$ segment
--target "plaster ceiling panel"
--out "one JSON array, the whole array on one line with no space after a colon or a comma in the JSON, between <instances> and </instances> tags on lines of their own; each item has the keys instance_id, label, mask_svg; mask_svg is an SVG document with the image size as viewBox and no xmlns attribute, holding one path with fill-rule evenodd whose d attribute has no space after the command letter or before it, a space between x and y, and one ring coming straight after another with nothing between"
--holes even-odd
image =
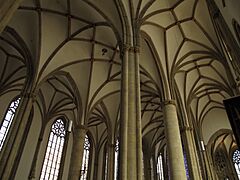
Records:
<instances>
[{"instance_id":1,"label":"plaster ceiling panel","mask_svg":"<svg viewBox=\"0 0 240 180\"><path fill-rule=\"evenodd\" d=\"M77 17L87 20L88 22L97 23L95 22L105 21L105 19L100 15L99 14L95 9L82 0L72 0L70 1L71 7L71 14L72 14Z\"/></svg>"},{"instance_id":2,"label":"plaster ceiling panel","mask_svg":"<svg viewBox=\"0 0 240 180\"><path fill-rule=\"evenodd\" d=\"M226 79L227 79L227 76L225 68L223 64L216 60L211 63L211 64L221 75L223 77Z\"/></svg>"},{"instance_id":3,"label":"plaster ceiling panel","mask_svg":"<svg viewBox=\"0 0 240 180\"><path fill-rule=\"evenodd\" d=\"M21 6L27 6L34 7L36 4L37 3L33 0L24 0L21 4Z\"/></svg>"},{"instance_id":4,"label":"plaster ceiling panel","mask_svg":"<svg viewBox=\"0 0 240 180\"><path fill-rule=\"evenodd\" d=\"M114 51L112 49L100 44L96 43L94 45L94 59L98 60L99 61L106 61L104 62L108 61L109 63L110 59L111 61L114 53Z\"/></svg>"},{"instance_id":5,"label":"plaster ceiling panel","mask_svg":"<svg viewBox=\"0 0 240 180\"><path fill-rule=\"evenodd\" d=\"M210 65L213 60L208 57L204 57L204 56L203 54L202 59L197 60L196 63L198 66ZM210 55L205 55L208 56Z\"/></svg>"},{"instance_id":6,"label":"plaster ceiling panel","mask_svg":"<svg viewBox=\"0 0 240 180\"><path fill-rule=\"evenodd\" d=\"M48 108L50 103L53 96L54 96L55 91L48 83L44 83L41 85L41 89L39 90L42 94L43 96L43 100L42 98L41 96L41 101L45 106L48 110Z\"/></svg>"},{"instance_id":7,"label":"plaster ceiling panel","mask_svg":"<svg viewBox=\"0 0 240 180\"><path fill-rule=\"evenodd\" d=\"M194 21L186 21L188 22L181 23L181 27L182 27L185 34L187 38L198 42L202 44L203 44L209 48L212 48L213 50L213 47L211 43L208 38L204 33L198 26Z\"/></svg>"},{"instance_id":8,"label":"plaster ceiling panel","mask_svg":"<svg viewBox=\"0 0 240 180\"><path fill-rule=\"evenodd\" d=\"M156 24L164 28L166 28L171 25L175 23L174 17L173 16L171 12L170 11L166 11L166 12L159 13L150 17L145 21L150 22L152 22L150 23Z\"/></svg>"},{"instance_id":9,"label":"plaster ceiling panel","mask_svg":"<svg viewBox=\"0 0 240 180\"><path fill-rule=\"evenodd\" d=\"M101 87L97 87L101 89L97 89L99 90L94 92L94 96L89 96L90 100L89 98L90 103L89 101L89 107L91 107L99 100L104 97L106 97L112 94L112 93L116 93L120 91L120 81L111 81L109 82L102 87L100 88Z\"/></svg>"},{"instance_id":10,"label":"plaster ceiling panel","mask_svg":"<svg viewBox=\"0 0 240 180\"><path fill-rule=\"evenodd\" d=\"M220 94L216 92L216 93L210 95L211 99L211 100L222 103L222 102L224 99L223 95L222 97L221 95L222 94Z\"/></svg>"},{"instance_id":11,"label":"plaster ceiling panel","mask_svg":"<svg viewBox=\"0 0 240 180\"><path fill-rule=\"evenodd\" d=\"M18 57L22 59L23 59L23 58L19 51L8 43L5 41L9 41L9 39L5 37L1 36L1 38L3 38L6 40L1 40L0 38L0 57L5 58L3 57L7 57L6 54L13 55ZM18 45L16 44L14 43L14 45Z\"/></svg>"},{"instance_id":12,"label":"plaster ceiling panel","mask_svg":"<svg viewBox=\"0 0 240 180\"><path fill-rule=\"evenodd\" d=\"M80 94L82 102L82 107L80 108L85 109L86 107L87 96L90 80L89 81L90 73L90 66L91 62L89 61L84 61L86 62L77 63L79 64L74 64L70 66L65 67L64 70L70 74L76 84Z\"/></svg>"},{"instance_id":13,"label":"plaster ceiling panel","mask_svg":"<svg viewBox=\"0 0 240 180\"><path fill-rule=\"evenodd\" d=\"M87 42L75 41L69 41L60 49L57 52L48 63L48 64L45 63L46 68L41 70L45 72L41 75L45 76L51 72L55 71L58 68L64 68L64 66L77 62L81 60L83 61L90 58L91 56L91 49L92 45L91 44Z\"/></svg>"},{"instance_id":14,"label":"plaster ceiling panel","mask_svg":"<svg viewBox=\"0 0 240 180\"><path fill-rule=\"evenodd\" d=\"M163 68L164 73L162 74L167 74L166 70L165 47L164 39L165 37L163 29L160 28L152 25L143 25L141 29L149 35L150 35L151 39L150 39L156 50L156 55L159 59L160 66L164 67Z\"/></svg>"},{"instance_id":15,"label":"plaster ceiling panel","mask_svg":"<svg viewBox=\"0 0 240 180\"><path fill-rule=\"evenodd\" d=\"M180 30L179 30L178 26L175 26L167 30L166 34L167 46L167 50L168 60L169 68L173 68L175 65L176 64L172 62L175 60L177 52L178 51L183 40L183 38Z\"/></svg>"},{"instance_id":16,"label":"plaster ceiling panel","mask_svg":"<svg viewBox=\"0 0 240 180\"><path fill-rule=\"evenodd\" d=\"M54 11L62 12L63 13L67 13L67 0L49 0L51 1L47 0L40 0L41 7L43 8L50 9Z\"/></svg>"},{"instance_id":17,"label":"plaster ceiling panel","mask_svg":"<svg viewBox=\"0 0 240 180\"><path fill-rule=\"evenodd\" d=\"M195 89L195 84L199 79L199 75L197 70L193 70L195 71L191 71L187 73L186 83L185 81L186 88L185 86L186 90L185 91L187 97L191 92L192 94L193 89Z\"/></svg>"},{"instance_id":18,"label":"plaster ceiling panel","mask_svg":"<svg viewBox=\"0 0 240 180\"><path fill-rule=\"evenodd\" d=\"M108 19L110 23L119 34L121 37L122 33L122 28L123 30L121 19L119 13L120 9L120 5L116 2L118 1L108 1L106 2L93 0L89 0L85 2L91 2L92 6L93 6L101 12L99 13L107 19L106 22Z\"/></svg>"},{"instance_id":19,"label":"plaster ceiling panel","mask_svg":"<svg viewBox=\"0 0 240 180\"><path fill-rule=\"evenodd\" d=\"M177 55L177 58L178 62L175 62L179 64L183 62L185 63L186 62L190 62L194 60L195 59L199 58L201 56L206 55L200 52L201 51L207 51L205 50L207 49L202 46L193 42L187 41L185 41L181 48L181 49Z\"/></svg>"},{"instance_id":20,"label":"plaster ceiling panel","mask_svg":"<svg viewBox=\"0 0 240 180\"><path fill-rule=\"evenodd\" d=\"M41 43L41 47L39 47L39 50L41 51L40 60L40 64L39 62L40 67L44 64L49 57L67 37L67 20L65 17L53 14L47 13L42 13L42 20Z\"/></svg>"},{"instance_id":21,"label":"plaster ceiling panel","mask_svg":"<svg viewBox=\"0 0 240 180\"><path fill-rule=\"evenodd\" d=\"M182 20L187 18L191 18L193 15L193 9L194 5L196 2L196 0L186 0L182 1L175 9L174 7L174 11L176 15L178 20Z\"/></svg>"},{"instance_id":22,"label":"plaster ceiling panel","mask_svg":"<svg viewBox=\"0 0 240 180\"><path fill-rule=\"evenodd\" d=\"M155 83L159 84L160 83L159 76L159 70L160 68L158 66L157 61L152 53L151 49L152 48L148 46L147 42L143 39L142 38L141 45L140 54L139 59L140 65L146 72L150 74L151 78L153 78L155 82Z\"/></svg>"},{"instance_id":23,"label":"plaster ceiling panel","mask_svg":"<svg viewBox=\"0 0 240 180\"><path fill-rule=\"evenodd\" d=\"M116 125L118 118L118 114L120 106L120 92L113 94L112 95L107 97L103 99L105 105L106 105L109 115L110 120L111 122L111 126L114 133Z\"/></svg>"},{"instance_id":24,"label":"plaster ceiling panel","mask_svg":"<svg viewBox=\"0 0 240 180\"><path fill-rule=\"evenodd\" d=\"M222 79L221 74L219 74L213 69L209 66L206 66L199 68L201 74L205 76L215 80L221 83L225 83L223 81L223 77Z\"/></svg>"},{"instance_id":25,"label":"plaster ceiling panel","mask_svg":"<svg viewBox=\"0 0 240 180\"><path fill-rule=\"evenodd\" d=\"M157 11L161 9L166 9L170 8L169 4L167 0L156 0L147 10L146 14L149 15L149 14Z\"/></svg>"},{"instance_id":26,"label":"plaster ceiling panel","mask_svg":"<svg viewBox=\"0 0 240 180\"><path fill-rule=\"evenodd\" d=\"M97 26L96 29L95 40L103 43L109 45L107 46L116 47L117 42L117 38L114 33L112 29L110 27L106 26Z\"/></svg>"},{"instance_id":27,"label":"plaster ceiling panel","mask_svg":"<svg viewBox=\"0 0 240 180\"><path fill-rule=\"evenodd\" d=\"M82 29L90 24L87 24L87 23L77 19L71 18L71 27L70 25L71 29L71 34L73 34L81 29ZM87 35L87 37L91 37L91 33L90 35ZM80 36L81 38L81 33Z\"/></svg>"},{"instance_id":28,"label":"plaster ceiling panel","mask_svg":"<svg viewBox=\"0 0 240 180\"><path fill-rule=\"evenodd\" d=\"M189 107L191 106L191 109L195 118L196 118L197 110L198 103L198 99L196 98L192 99L188 99L190 102L191 103L186 105Z\"/></svg>"},{"instance_id":29,"label":"plaster ceiling panel","mask_svg":"<svg viewBox=\"0 0 240 180\"><path fill-rule=\"evenodd\" d=\"M91 41L93 39L94 31L94 27L90 26L91 27L82 27L84 28L80 30L77 34L75 33L74 32L73 38L78 39L82 39Z\"/></svg>"},{"instance_id":30,"label":"plaster ceiling panel","mask_svg":"<svg viewBox=\"0 0 240 180\"><path fill-rule=\"evenodd\" d=\"M33 11L28 11L20 9L16 11L13 17L10 21L8 25L9 26L13 28L23 40L27 46L30 51L31 54L36 58L37 55L36 54L38 46L39 29L38 22L38 14Z\"/></svg>"},{"instance_id":31,"label":"plaster ceiling panel","mask_svg":"<svg viewBox=\"0 0 240 180\"><path fill-rule=\"evenodd\" d=\"M109 64L105 62L94 62L91 70L92 71L91 78L91 84L89 93L89 97L92 98L92 97L96 92L100 86L102 86L107 80L109 68Z\"/></svg>"},{"instance_id":32,"label":"plaster ceiling panel","mask_svg":"<svg viewBox=\"0 0 240 180\"><path fill-rule=\"evenodd\" d=\"M180 94L183 100L187 98L185 96L185 90L184 92L186 84L185 85L186 81L186 78L185 80L186 76L186 72L182 71L177 73L176 73L174 77L175 81L180 92Z\"/></svg>"},{"instance_id":33,"label":"plaster ceiling panel","mask_svg":"<svg viewBox=\"0 0 240 180\"><path fill-rule=\"evenodd\" d=\"M111 73L109 78L112 78L114 75L114 79L120 79L121 77L121 65L119 64L113 64L111 67Z\"/></svg>"},{"instance_id":34,"label":"plaster ceiling panel","mask_svg":"<svg viewBox=\"0 0 240 180\"><path fill-rule=\"evenodd\" d=\"M190 60L186 61L188 62L184 62L178 65L180 66L176 67L178 68L178 71L185 70L183 71L187 71L186 72L191 70L196 67L195 63L194 63Z\"/></svg>"},{"instance_id":35,"label":"plaster ceiling panel","mask_svg":"<svg viewBox=\"0 0 240 180\"><path fill-rule=\"evenodd\" d=\"M202 117L204 112L206 112L206 109L204 108L208 108L206 106L208 105L209 101L209 97L208 96L204 96L200 98L198 104L197 118L199 118L196 120L201 121L200 117L201 119Z\"/></svg>"},{"instance_id":36,"label":"plaster ceiling panel","mask_svg":"<svg viewBox=\"0 0 240 180\"><path fill-rule=\"evenodd\" d=\"M142 110L142 118L141 116L142 123L142 127L145 127L150 121L153 114L153 111L150 111L144 110L144 113Z\"/></svg>"},{"instance_id":37,"label":"plaster ceiling panel","mask_svg":"<svg viewBox=\"0 0 240 180\"><path fill-rule=\"evenodd\" d=\"M231 153L228 151L231 150L231 146L234 140L233 139L232 135L230 134L228 135L227 136L224 140L224 143L227 150L227 153Z\"/></svg>"},{"instance_id":38,"label":"plaster ceiling panel","mask_svg":"<svg viewBox=\"0 0 240 180\"><path fill-rule=\"evenodd\" d=\"M224 109L217 109L215 108L208 113L204 119L203 123L202 124L202 131L203 139L205 143L206 144L214 133L221 129L231 129L230 125L228 121L228 118Z\"/></svg>"},{"instance_id":39,"label":"plaster ceiling panel","mask_svg":"<svg viewBox=\"0 0 240 180\"><path fill-rule=\"evenodd\" d=\"M218 42L219 42L214 29L209 13L206 3L206 1L201 1L203 0L199 1L198 2L196 8L194 17L204 30L206 34L207 32L208 38L210 38L211 39L215 46L216 45L220 50L220 46Z\"/></svg>"}]
</instances>

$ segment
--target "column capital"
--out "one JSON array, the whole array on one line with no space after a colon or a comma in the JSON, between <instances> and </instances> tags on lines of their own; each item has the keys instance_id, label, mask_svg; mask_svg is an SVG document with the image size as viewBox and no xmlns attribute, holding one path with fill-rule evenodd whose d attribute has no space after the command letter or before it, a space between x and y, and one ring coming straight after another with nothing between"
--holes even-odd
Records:
<instances>
[{"instance_id":1,"label":"column capital","mask_svg":"<svg viewBox=\"0 0 240 180\"><path fill-rule=\"evenodd\" d=\"M76 129L88 131L90 129L85 125L80 125L76 127Z\"/></svg>"},{"instance_id":2,"label":"column capital","mask_svg":"<svg viewBox=\"0 0 240 180\"><path fill-rule=\"evenodd\" d=\"M128 44L123 44L123 49L122 47L123 51L127 51L132 47Z\"/></svg>"},{"instance_id":3,"label":"column capital","mask_svg":"<svg viewBox=\"0 0 240 180\"><path fill-rule=\"evenodd\" d=\"M135 54L136 53L140 53L140 47L139 46L135 46L134 49Z\"/></svg>"},{"instance_id":4,"label":"column capital","mask_svg":"<svg viewBox=\"0 0 240 180\"><path fill-rule=\"evenodd\" d=\"M183 132L188 131L192 131L193 129L193 128L188 126L184 126L179 130L181 131L185 131Z\"/></svg>"},{"instance_id":5,"label":"column capital","mask_svg":"<svg viewBox=\"0 0 240 180\"><path fill-rule=\"evenodd\" d=\"M166 100L162 103L165 105L171 104L176 105L176 101L175 100L169 99L170 100Z\"/></svg>"},{"instance_id":6,"label":"column capital","mask_svg":"<svg viewBox=\"0 0 240 180\"><path fill-rule=\"evenodd\" d=\"M22 93L22 95L21 95L23 98L32 99L33 102L37 101L36 100L37 94L33 92L28 92L26 93Z\"/></svg>"},{"instance_id":7,"label":"column capital","mask_svg":"<svg viewBox=\"0 0 240 180\"><path fill-rule=\"evenodd\" d=\"M117 147L116 146L115 144L109 143L108 142L108 147L113 148Z\"/></svg>"}]
</instances>

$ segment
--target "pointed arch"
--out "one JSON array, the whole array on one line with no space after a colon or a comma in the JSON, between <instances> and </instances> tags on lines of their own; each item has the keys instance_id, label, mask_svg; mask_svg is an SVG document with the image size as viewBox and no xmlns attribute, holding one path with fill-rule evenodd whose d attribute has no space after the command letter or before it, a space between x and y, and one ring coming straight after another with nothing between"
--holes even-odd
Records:
<instances>
[{"instance_id":1,"label":"pointed arch","mask_svg":"<svg viewBox=\"0 0 240 180\"><path fill-rule=\"evenodd\" d=\"M8 107L8 108L5 114L4 119L1 124L0 129L0 151L1 151L6 139L8 134L13 121L14 117L16 113L16 111L19 105L21 97L17 97L13 99Z\"/></svg>"},{"instance_id":2,"label":"pointed arch","mask_svg":"<svg viewBox=\"0 0 240 180\"><path fill-rule=\"evenodd\" d=\"M45 154L44 161L41 172L40 179L41 180L48 179L50 180L57 179L57 178L59 174L61 160L63 152L64 143L65 141L66 129L66 125L64 119L60 118L59 118L55 120L51 127L51 131L49 137L47 147Z\"/></svg>"}]
</instances>

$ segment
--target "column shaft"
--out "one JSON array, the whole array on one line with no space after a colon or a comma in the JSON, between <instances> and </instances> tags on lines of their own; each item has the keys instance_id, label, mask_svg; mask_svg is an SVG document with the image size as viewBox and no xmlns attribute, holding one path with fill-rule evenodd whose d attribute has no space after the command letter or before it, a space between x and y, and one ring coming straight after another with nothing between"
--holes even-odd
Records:
<instances>
[{"instance_id":1,"label":"column shaft","mask_svg":"<svg viewBox=\"0 0 240 180\"><path fill-rule=\"evenodd\" d=\"M185 138L186 145L184 146L185 148L188 161L189 161L188 166L190 177L191 177L195 180L201 180L202 178L200 170L200 164L198 162L197 153L195 143L193 137L191 128L185 128L183 131Z\"/></svg>"},{"instance_id":2,"label":"column shaft","mask_svg":"<svg viewBox=\"0 0 240 180\"><path fill-rule=\"evenodd\" d=\"M115 145L111 144L108 146L108 152L107 167L107 178L108 176L107 180L114 180L114 170L115 154Z\"/></svg>"},{"instance_id":3,"label":"column shaft","mask_svg":"<svg viewBox=\"0 0 240 180\"><path fill-rule=\"evenodd\" d=\"M142 144L141 125L140 90L139 64L138 50L133 47L124 49L123 63L122 61L122 75L121 108L120 137L121 137L120 142L120 180L142 180Z\"/></svg>"},{"instance_id":4,"label":"column shaft","mask_svg":"<svg viewBox=\"0 0 240 180\"><path fill-rule=\"evenodd\" d=\"M76 128L74 132L73 130L73 144L71 158L69 174L69 180L79 180L81 171L83 155L84 150L84 146L85 138L87 130L86 128Z\"/></svg>"},{"instance_id":5,"label":"column shaft","mask_svg":"<svg viewBox=\"0 0 240 180\"><path fill-rule=\"evenodd\" d=\"M184 166L184 161L180 133L177 115L176 108L174 101L170 100L165 102L164 109L165 130L165 134L167 141L168 158L169 162L170 174L170 179L173 180L177 180L181 179L182 180L186 180L186 174Z\"/></svg>"}]
</instances>

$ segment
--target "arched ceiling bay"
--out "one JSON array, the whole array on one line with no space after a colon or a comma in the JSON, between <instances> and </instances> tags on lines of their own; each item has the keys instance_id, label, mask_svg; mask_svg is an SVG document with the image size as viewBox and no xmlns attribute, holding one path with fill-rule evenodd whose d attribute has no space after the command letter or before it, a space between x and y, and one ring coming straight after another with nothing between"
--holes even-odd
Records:
<instances>
[{"instance_id":1,"label":"arched ceiling bay","mask_svg":"<svg viewBox=\"0 0 240 180\"><path fill-rule=\"evenodd\" d=\"M141 98L142 106L142 124L144 138L151 143L150 147L157 146L160 150L164 145L164 131L161 104L166 97L167 87L171 87L172 94L174 90L179 92L184 106L192 111L199 128L203 122L212 121L207 114L214 108L222 108L222 99L233 95L225 67L226 63L223 55L204 0L124 0L104 1L86 0L24 0L12 19L9 26L18 32L31 53L32 59L35 68L35 80L34 84L39 93L39 105L43 112L67 111L68 107L74 108L71 118L76 118L75 105L82 109L82 118L77 120L81 124L88 124L93 134L102 144L105 140L107 131L116 133L119 114L120 94L121 68L120 52L126 32L125 28L131 28L132 41L140 39ZM72 79L74 86L64 77L57 72L64 72ZM77 104L73 95L77 90L79 94ZM140 35L134 36L140 31ZM43 93L48 90L47 94Z\"/></svg>"},{"instance_id":2,"label":"arched ceiling bay","mask_svg":"<svg viewBox=\"0 0 240 180\"><path fill-rule=\"evenodd\" d=\"M218 121L216 117L214 120L210 114L213 109L223 109L222 100L234 94L230 83L226 68L227 64L220 46L210 18L206 2L201 0L183 0L157 1L150 1L152 2L141 1L141 9L139 12L139 22L141 22L141 31L149 37L149 40L156 50L153 53L159 64L159 68L162 69L162 78L166 77L168 81L167 85L177 90L184 106L192 111L196 123L201 133L206 124L213 124L220 123L223 128L228 122L227 118ZM203 133L212 134L218 129L207 129L210 131ZM174 94L172 89L171 93Z\"/></svg>"}]
</instances>

